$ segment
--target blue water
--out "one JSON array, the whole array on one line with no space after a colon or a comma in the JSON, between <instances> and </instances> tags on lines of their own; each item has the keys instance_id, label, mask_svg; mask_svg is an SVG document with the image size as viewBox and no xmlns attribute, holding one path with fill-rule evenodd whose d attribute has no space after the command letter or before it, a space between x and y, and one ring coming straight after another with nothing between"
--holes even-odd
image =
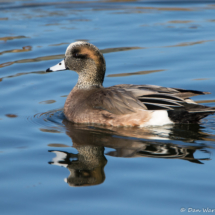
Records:
<instances>
[{"instance_id":1,"label":"blue water","mask_svg":"<svg viewBox=\"0 0 215 215\"><path fill-rule=\"evenodd\" d=\"M101 49L106 60L107 68L104 86L108 87L117 84L150 84L206 91L212 94L194 97L194 100L204 105L215 106L215 63L214 59L215 41L215 1L81 1L33 0L13 1L0 1L0 157L1 163L0 176L0 202L1 214L7 215L20 214L120 214L170 214L205 213L204 209L215 210L214 185L215 174L214 170L215 116L211 114L198 125L167 126L141 129L127 128L112 128L93 126L73 125L65 120L62 110L66 97L77 82L77 73L70 71L46 73L46 69L58 63L64 56L65 50L70 43L79 40L89 41Z\"/></svg>"}]
</instances>

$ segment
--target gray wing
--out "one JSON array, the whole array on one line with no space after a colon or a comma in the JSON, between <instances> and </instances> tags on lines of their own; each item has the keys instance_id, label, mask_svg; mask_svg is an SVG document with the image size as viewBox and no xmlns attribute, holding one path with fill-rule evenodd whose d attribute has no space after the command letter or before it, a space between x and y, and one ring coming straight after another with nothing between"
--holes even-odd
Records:
<instances>
[{"instance_id":1,"label":"gray wing","mask_svg":"<svg viewBox=\"0 0 215 215\"><path fill-rule=\"evenodd\" d=\"M162 87L151 85L117 85L107 88L100 88L96 89L91 93L90 97L87 102L90 107L94 109L106 110L110 113L118 115L128 114L133 113L138 109L153 110L179 110L188 111L189 113L200 112L214 112L215 108L209 108L205 106L199 105L192 101L187 99L185 95L192 94L194 95L207 94L207 93L199 91L191 91L187 90L170 88Z\"/></svg>"},{"instance_id":2,"label":"gray wing","mask_svg":"<svg viewBox=\"0 0 215 215\"><path fill-rule=\"evenodd\" d=\"M124 84L120 85L116 85L111 88L124 89L131 92L137 97L144 95L154 94L157 93L168 94L179 97L180 98L185 99L190 97L199 95L210 94L209 92L205 92L194 90L188 90L184 89L176 88L163 87L154 85L137 85L128 84Z\"/></svg>"},{"instance_id":3,"label":"gray wing","mask_svg":"<svg viewBox=\"0 0 215 215\"><path fill-rule=\"evenodd\" d=\"M105 110L111 113L118 115L133 113L134 113L136 108L141 109L147 109L145 105L140 101L130 92L123 89L118 89L114 88L110 87L112 88L101 88L97 90L94 91L94 92L88 100L88 104L91 108Z\"/></svg>"},{"instance_id":4,"label":"gray wing","mask_svg":"<svg viewBox=\"0 0 215 215\"><path fill-rule=\"evenodd\" d=\"M187 98L190 96L194 96L198 95L209 94L208 92L204 92L192 90L186 90L177 88L173 88L163 87L152 85L134 85L124 84L122 85L116 85L110 88L118 89L116 90L121 90L123 89L131 93L140 101L145 105L148 110L163 110L186 109L189 111L195 106L196 108L198 105L198 109L203 106L199 105L195 104L196 103L190 99ZM196 105L187 105L189 104L194 104Z\"/></svg>"}]
</instances>

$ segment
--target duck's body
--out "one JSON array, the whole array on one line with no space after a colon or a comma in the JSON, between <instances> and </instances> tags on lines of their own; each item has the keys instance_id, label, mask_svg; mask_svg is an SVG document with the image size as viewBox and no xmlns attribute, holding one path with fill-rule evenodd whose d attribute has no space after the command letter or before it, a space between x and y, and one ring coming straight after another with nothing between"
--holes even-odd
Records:
<instances>
[{"instance_id":1,"label":"duck's body","mask_svg":"<svg viewBox=\"0 0 215 215\"><path fill-rule=\"evenodd\" d=\"M119 102L118 105L120 106L119 109L110 101L111 96L116 94L116 90L109 88L96 88L85 90L87 89L79 89L75 87L68 96L64 106L64 111L66 118L70 121L77 123L83 123L98 124L116 126L141 126L145 124L151 117L152 113L143 109L141 105L138 105L135 107L128 106L122 101L115 100L114 102ZM135 99L131 97L134 103Z\"/></svg>"},{"instance_id":2,"label":"duck's body","mask_svg":"<svg viewBox=\"0 0 215 215\"><path fill-rule=\"evenodd\" d=\"M150 85L116 85L105 89L102 85L105 73L105 61L101 52L93 45L86 42L76 42L71 44L66 51L65 58L61 63L47 70L50 71L69 69L76 71L79 75L78 82L68 96L64 106L64 114L69 121L76 123L99 124L103 125L120 126L157 126L166 124L181 123L198 123L200 119L214 112L215 112L215 109L199 105L187 98L194 95L209 94L206 92L169 88Z\"/></svg>"}]
</instances>

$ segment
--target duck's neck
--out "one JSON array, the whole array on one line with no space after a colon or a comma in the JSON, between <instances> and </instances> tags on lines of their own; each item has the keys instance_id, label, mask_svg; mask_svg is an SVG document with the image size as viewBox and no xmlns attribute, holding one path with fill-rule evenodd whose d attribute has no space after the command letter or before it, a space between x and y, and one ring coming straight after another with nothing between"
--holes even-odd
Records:
<instances>
[{"instance_id":1,"label":"duck's neck","mask_svg":"<svg viewBox=\"0 0 215 215\"><path fill-rule=\"evenodd\" d=\"M78 82L75 86L75 88L82 89L87 89L96 88L100 88L104 86L101 84L95 84L97 83L94 84L86 82Z\"/></svg>"},{"instance_id":2,"label":"duck's neck","mask_svg":"<svg viewBox=\"0 0 215 215\"><path fill-rule=\"evenodd\" d=\"M78 81L75 87L79 89L88 89L98 87L96 88L103 87L104 72L102 71L97 71L95 70L92 72L88 70L84 70L80 72L79 75Z\"/></svg>"}]
</instances>

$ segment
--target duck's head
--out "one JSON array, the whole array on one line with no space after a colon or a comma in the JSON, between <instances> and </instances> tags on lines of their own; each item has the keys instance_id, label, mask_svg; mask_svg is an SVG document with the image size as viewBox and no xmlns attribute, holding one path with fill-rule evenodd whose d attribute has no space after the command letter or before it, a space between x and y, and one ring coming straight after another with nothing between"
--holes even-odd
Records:
<instances>
[{"instance_id":1,"label":"duck's head","mask_svg":"<svg viewBox=\"0 0 215 215\"><path fill-rule=\"evenodd\" d=\"M54 66L47 69L46 72L58 71L67 69L72 70L77 72L79 76L78 81L76 87L81 88L99 87L102 86L102 85L104 78L106 68L105 61L103 55L97 47L87 42L82 41L78 41L78 42L71 43L66 50L65 57L61 62Z\"/></svg>"}]
</instances>

